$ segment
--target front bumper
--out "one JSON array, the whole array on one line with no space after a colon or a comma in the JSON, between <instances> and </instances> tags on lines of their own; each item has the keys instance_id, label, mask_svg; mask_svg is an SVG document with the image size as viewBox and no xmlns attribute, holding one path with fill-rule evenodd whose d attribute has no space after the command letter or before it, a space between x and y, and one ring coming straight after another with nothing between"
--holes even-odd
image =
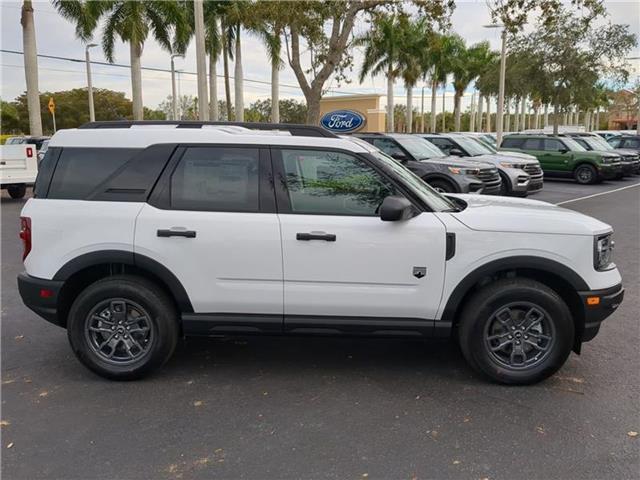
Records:
<instances>
[{"instance_id":1,"label":"front bumper","mask_svg":"<svg viewBox=\"0 0 640 480\"><path fill-rule=\"evenodd\" d=\"M640 172L640 161L632 161L628 162L622 162L622 170L624 175L631 175L636 174Z\"/></svg>"},{"instance_id":2,"label":"front bumper","mask_svg":"<svg viewBox=\"0 0 640 480\"><path fill-rule=\"evenodd\" d=\"M17 280L19 292L24 304L30 309L46 320L58 326L65 327L65 319L60 319L57 312L58 298L64 282L37 278L29 275L25 272L18 274Z\"/></svg>"},{"instance_id":3,"label":"front bumper","mask_svg":"<svg viewBox=\"0 0 640 480\"><path fill-rule=\"evenodd\" d=\"M592 340L598 333L601 323L608 317L618 308L622 301L624 296L624 289L620 283L616 286L602 290L587 291L578 293L582 301L582 306L584 310L584 317L585 321L581 341L586 342Z\"/></svg>"},{"instance_id":4,"label":"front bumper","mask_svg":"<svg viewBox=\"0 0 640 480\"><path fill-rule=\"evenodd\" d=\"M607 180L619 178L623 172L621 162L616 164L612 164L600 165L598 168L599 175L604 179Z\"/></svg>"}]
</instances>

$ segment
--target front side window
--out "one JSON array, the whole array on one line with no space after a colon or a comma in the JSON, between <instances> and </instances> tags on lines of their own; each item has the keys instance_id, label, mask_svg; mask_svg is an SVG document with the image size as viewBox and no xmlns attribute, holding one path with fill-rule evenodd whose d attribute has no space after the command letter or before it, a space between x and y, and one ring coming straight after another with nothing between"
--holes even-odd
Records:
<instances>
[{"instance_id":1,"label":"front side window","mask_svg":"<svg viewBox=\"0 0 640 480\"><path fill-rule=\"evenodd\" d=\"M412 156L419 160L435 158L441 158L445 156L441 149L429 140L420 137L407 135L400 135L396 137L396 139L400 145L406 149Z\"/></svg>"},{"instance_id":2,"label":"front side window","mask_svg":"<svg viewBox=\"0 0 640 480\"><path fill-rule=\"evenodd\" d=\"M359 159L345 153L316 150L282 150L282 160L292 213L309 214L368 216L376 216L385 197L396 194L395 187L371 167Z\"/></svg>"},{"instance_id":3,"label":"front side window","mask_svg":"<svg viewBox=\"0 0 640 480\"><path fill-rule=\"evenodd\" d=\"M186 149L184 154L171 177L171 208L178 210L195 210L241 212L257 212L259 208L259 153L258 149L217 147L191 147Z\"/></svg>"},{"instance_id":4,"label":"front side window","mask_svg":"<svg viewBox=\"0 0 640 480\"><path fill-rule=\"evenodd\" d=\"M395 141L387 138L377 138L373 140L373 145L388 155L394 157L406 157L406 155L401 148L397 145Z\"/></svg>"},{"instance_id":5,"label":"front side window","mask_svg":"<svg viewBox=\"0 0 640 480\"><path fill-rule=\"evenodd\" d=\"M626 138L628 139L624 139L624 148L629 148L636 149L640 148L640 140L636 138Z\"/></svg>"},{"instance_id":6,"label":"front side window","mask_svg":"<svg viewBox=\"0 0 640 480\"><path fill-rule=\"evenodd\" d=\"M566 150L566 148L564 144L560 141L556 139L545 139L544 142L544 150L547 151L557 152L561 150Z\"/></svg>"},{"instance_id":7,"label":"front side window","mask_svg":"<svg viewBox=\"0 0 640 480\"><path fill-rule=\"evenodd\" d=\"M611 137L606 141L614 148L620 148L621 142L622 144L622 139L619 137Z\"/></svg>"}]
</instances>

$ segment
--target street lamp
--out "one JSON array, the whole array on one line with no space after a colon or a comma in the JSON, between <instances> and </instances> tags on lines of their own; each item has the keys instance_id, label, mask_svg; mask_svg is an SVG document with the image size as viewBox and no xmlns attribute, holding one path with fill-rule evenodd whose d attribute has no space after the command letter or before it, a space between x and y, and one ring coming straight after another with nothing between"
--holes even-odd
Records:
<instances>
[{"instance_id":1,"label":"street lamp","mask_svg":"<svg viewBox=\"0 0 640 480\"><path fill-rule=\"evenodd\" d=\"M498 103L496 117L496 137L497 145L500 146L503 134L503 115L504 107L505 85L506 61L506 37L507 31L503 24L491 24L489 25L484 25L485 28L502 28L501 37L501 55L500 64L499 87Z\"/></svg>"},{"instance_id":2,"label":"street lamp","mask_svg":"<svg viewBox=\"0 0 640 480\"><path fill-rule=\"evenodd\" d=\"M184 59L184 55L178 54L172 54L170 58L171 60L171 70L172 92L172 104L173 120L178 120L178 114L176 92L176 84L175 71L174 58L179 57Z\"/></svg>"},{"instance_id":3,"label":"street lamp","mask_svg":"<svg viewBox=\"0 0 640 480\"><path fill-rule=\"evenodd\" d=\"M98 46L96 43L86 44L85 50L85 54L87 77L88 90L89 112L90 122L95 122L95 114L92 85L91 68L90 56L89 49Z\"/></svg>"}]
</instances>

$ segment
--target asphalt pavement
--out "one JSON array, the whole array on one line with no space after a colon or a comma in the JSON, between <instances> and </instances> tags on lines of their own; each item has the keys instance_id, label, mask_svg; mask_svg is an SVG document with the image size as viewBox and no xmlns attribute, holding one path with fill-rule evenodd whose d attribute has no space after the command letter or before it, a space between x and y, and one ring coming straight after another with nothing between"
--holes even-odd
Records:
<instances>
[{"instance_id":1,"label":"asphalt pavement","mask_svg":"<svg viewBox=\"0 0 640 480\"><path fill-rule=\"evenodd\" d=\"M568 182L547 181L543 192L531 197L559 204L603 220L616 228L615 261L621 269L627 291L623 304L579 356L574 354L553 378L532 387L507 387L491 384L470 370L453 342L425 342L412 340L305 338L190 339L181 343L172 360L155 375L142 381L116 383L99 378L80 365L70 351L65 330L49 324L21 305L15 278L22 269L18 225L19 212L24 202L2 195L1 450L3 479L287 479L310 478L353 479L636 479L640 470L640 438L629 433L640 431L640 301L640 178L585 187Z\"/></svg>"}]
</instances>

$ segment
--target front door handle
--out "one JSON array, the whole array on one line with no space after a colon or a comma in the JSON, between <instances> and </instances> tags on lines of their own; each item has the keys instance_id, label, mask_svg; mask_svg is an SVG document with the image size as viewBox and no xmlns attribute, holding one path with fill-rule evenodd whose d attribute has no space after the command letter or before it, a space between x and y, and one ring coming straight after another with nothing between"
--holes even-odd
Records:
<instances>
[{"instance_id":1,"label":"front door handle","mask_svg":"<svg viewBox=\"0 0 640 480\"><path fill-rule=\"evenodd\" d=\"M320 240L331 242L336 242L336 235L334 234L321 233L321 232L316 233L312 232L312 233L296 233L296 239L301 241Z\"/></svg>"},{"instance_id":2,"label":"front door handle","mask_svg":"<svg viewBox=\"0 0 640 480\"><path fill-rule=\"evenodd\" d=\"M157 237L168 237L177 236L189 238L196 238L196 231L192 230L188 230L166 229L157 229Z\"/></svg>"}]
</instances>

